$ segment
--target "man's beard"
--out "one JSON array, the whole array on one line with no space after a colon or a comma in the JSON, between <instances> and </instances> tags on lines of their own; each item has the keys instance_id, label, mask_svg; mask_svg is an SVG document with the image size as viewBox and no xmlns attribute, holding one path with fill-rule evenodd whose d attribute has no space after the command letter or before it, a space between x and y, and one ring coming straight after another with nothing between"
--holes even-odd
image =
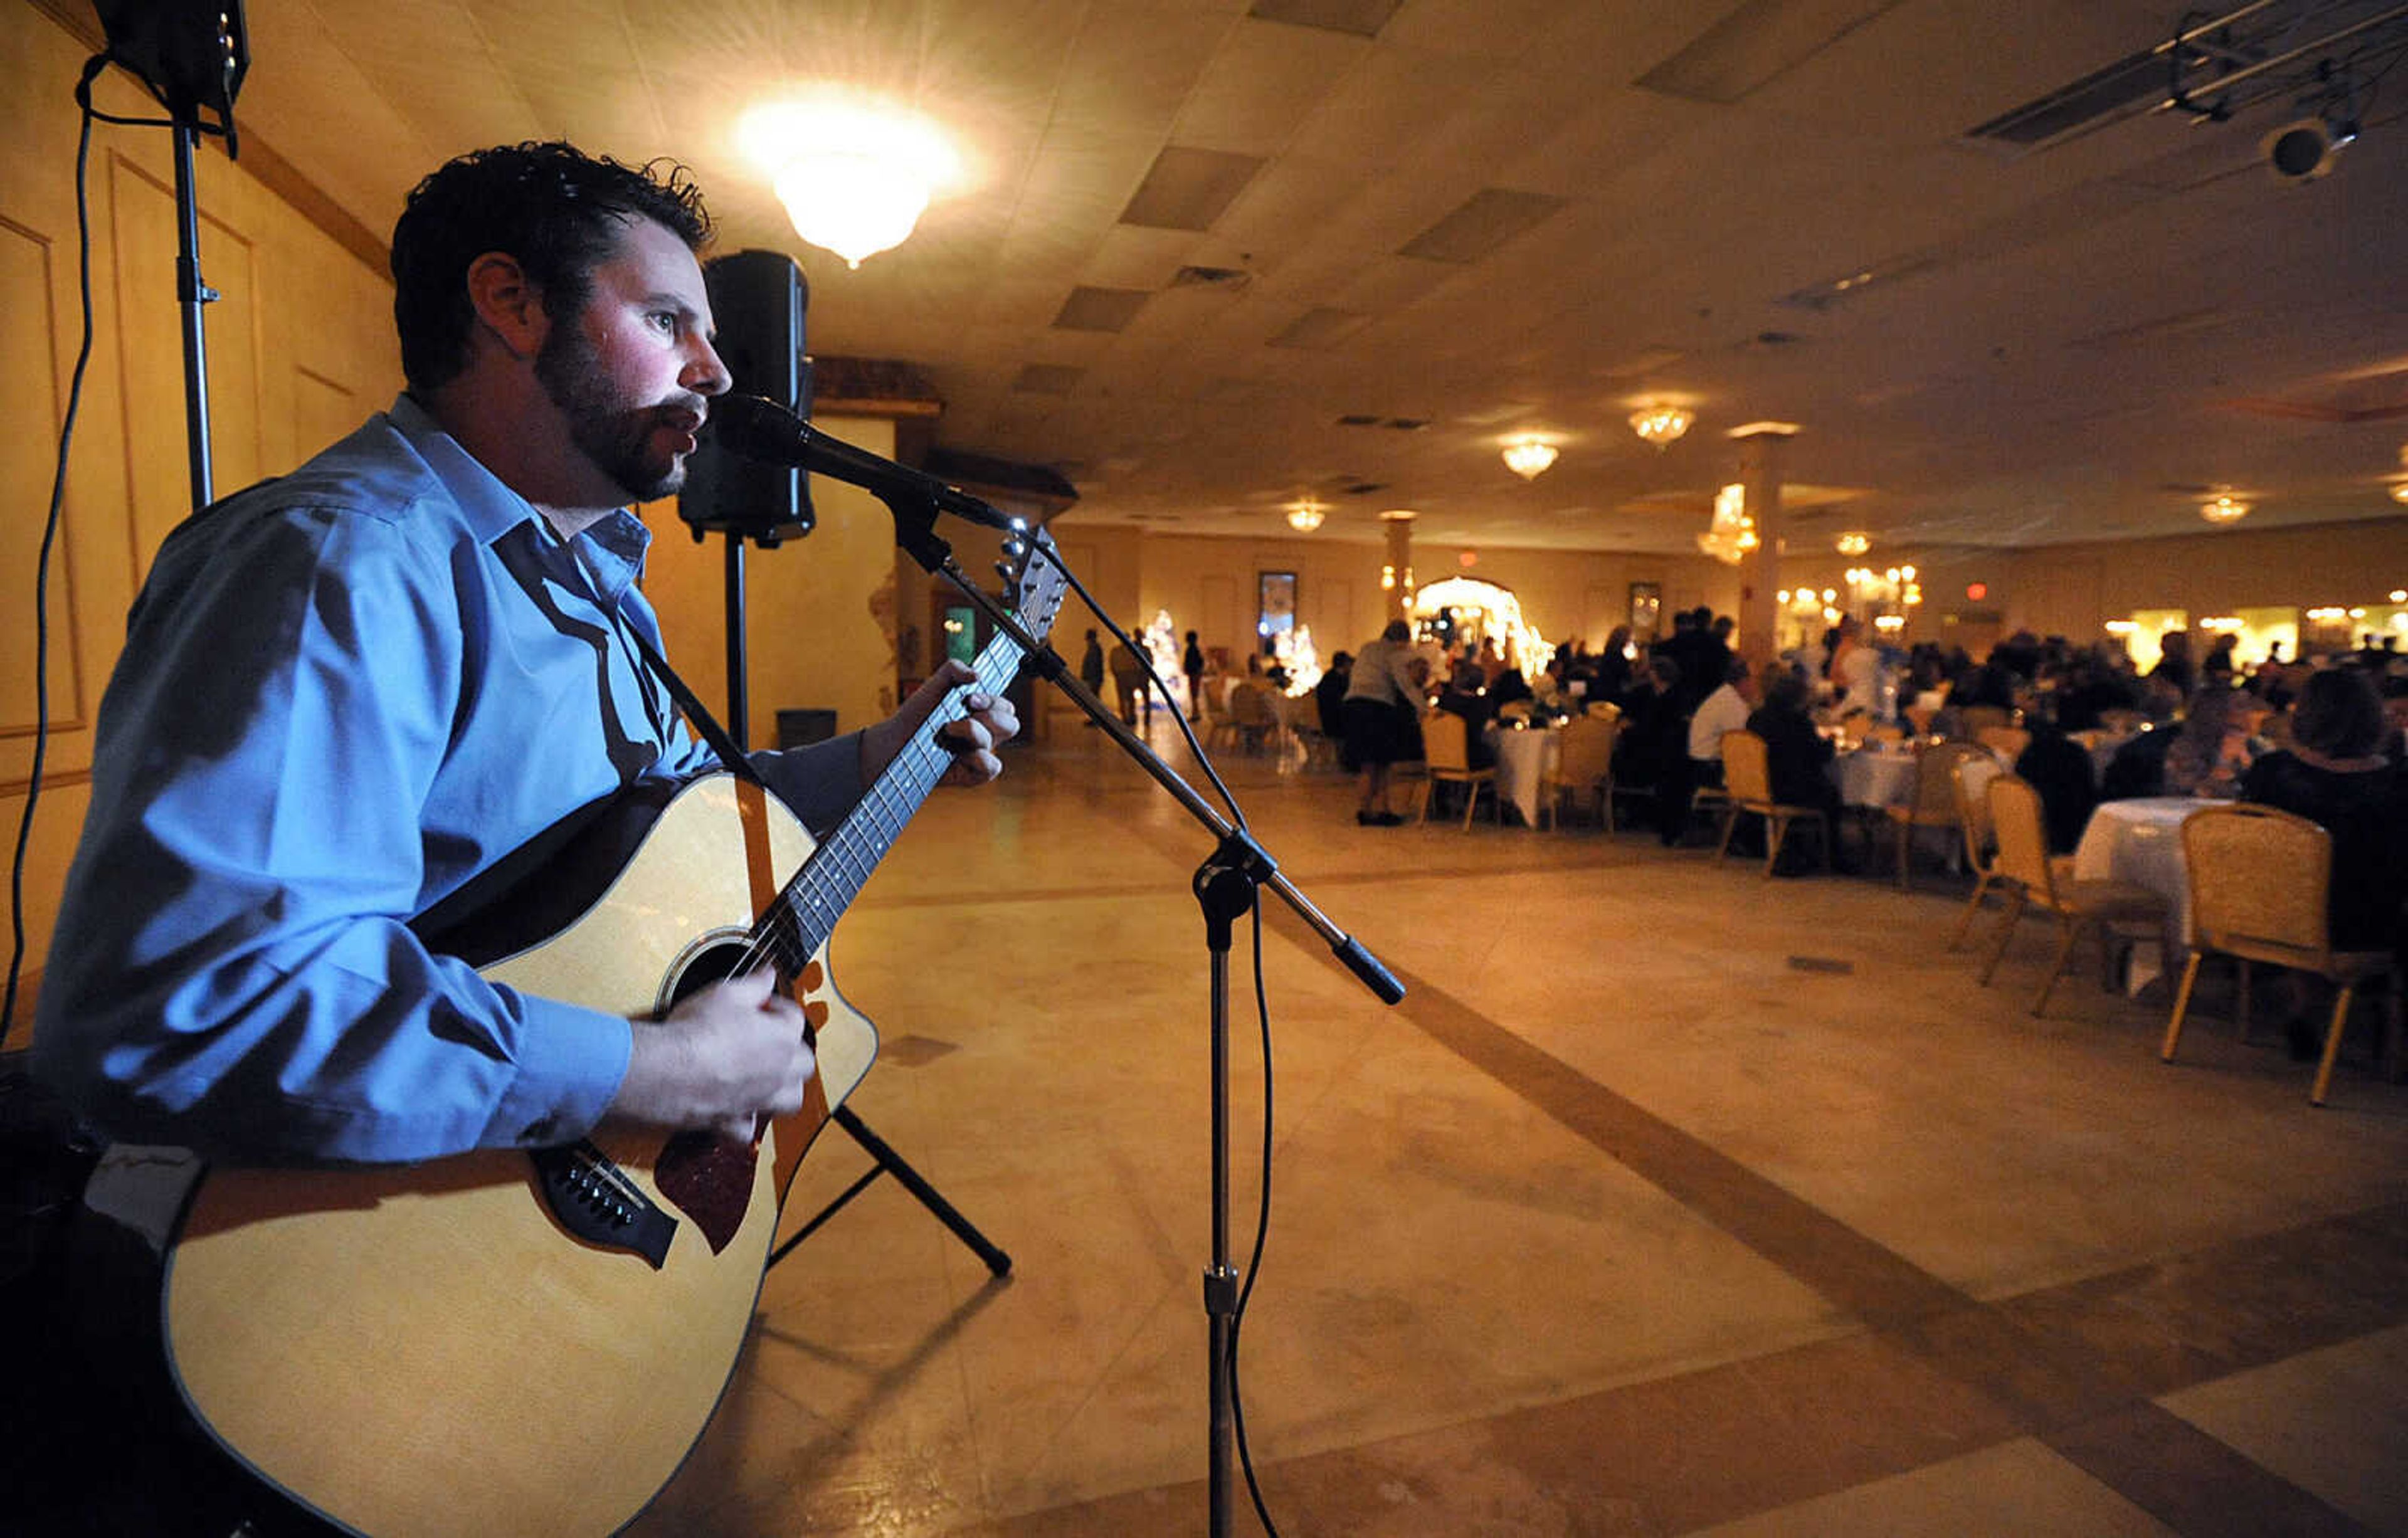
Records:
<instances>
[{"instance_id":1,"label":"man's beard","mask_svg":"<svg viewBox=\"0 0 2408 1538\"><path fill-rule=\"evenodd\" d=\"M616 388L580 328L573 323L554 325L539 350L534 370L549 399L566 418L573 444L632 502L649 502L675 493L685 480L685 466L677 454L653 449L653 436L666 412L704 411L705 402L692 395L649 406L638 405Z\"/></svg>"}]
</instances>

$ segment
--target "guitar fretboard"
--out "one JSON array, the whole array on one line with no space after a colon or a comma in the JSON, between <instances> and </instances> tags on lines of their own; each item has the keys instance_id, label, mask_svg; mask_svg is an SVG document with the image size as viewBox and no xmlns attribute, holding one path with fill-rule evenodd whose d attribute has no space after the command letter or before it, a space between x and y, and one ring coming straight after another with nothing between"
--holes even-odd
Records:
<instances>
[{"instance_id":1,"label":"guitar fretboard","mask_svg":"<svg viewBox=\"0 0 2408 1538\"><path fill-rule=\"evenodd\" d=\"M795 975L825 941L903 829L950 767L953 757L938 739L939 729L956 718L954 703L972 691L1000 697L1019 665L1025 649L1009 634L996 634L973 662L976 682L963 685L934 710L853 808L806 861L754 928L754 948L767 950L789 975ZM1017 617L1033 637L1043 640L1054 605L1025 602Z\"/></svg>"}]
</instances>

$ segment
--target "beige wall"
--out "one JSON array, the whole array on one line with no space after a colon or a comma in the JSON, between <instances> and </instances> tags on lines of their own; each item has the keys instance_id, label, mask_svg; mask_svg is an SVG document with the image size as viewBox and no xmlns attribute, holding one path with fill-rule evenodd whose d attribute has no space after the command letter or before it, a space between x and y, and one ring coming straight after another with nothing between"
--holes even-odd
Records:
<instances>
[{"instance_id":1,"label":"beige wall","mask_svg":"<svg viewBox=\"0 0 2408 1538\"><path fill-rule=\"evenodd\" d=\"M2182 609L2196 617L2257 607L2380 605L2393 589L2408 588L2408 516L2369 520L2278 528L2232 528L2168 538L2066 544L2018 551L1954 550L1932 552L1901 546L1853 559L1828 554L1785 556L1780 571L1783 586L1841 587L1842 572L1853 565L1916 564L1927 599L1906 633L1907 639L1950 642L1964 634L1978 638L1977 655L1994 631L2024 629L2086 642L2104 637L2103 623L2143 609ZM1979 581L1988 591L1978 603L1966 598L1967 586ZM1994 613L1997 624L1972 622Z\"/></svg>"},{"instance_id":2,"label":"beige wall","mask_svg":"<svg viewBox=\"0 0 2408 1538\"><path fill-rule=\"evenodd\" d=\"M48 589L50 734L25 882L29 968L40 967L65 865L84 810L93 713L121 642L123 615L158 541L190 508L179 318L173 279L178 242L169 137L163 130L96 126L90 166L94 334ZM70 93L89 49L32 7L0 5L0 54L10 61L12 88L0 95L0 578L11 586L0 632L0 818L12 834L22 817L32 763L36 701L30 594L80 328L75 173L79 121ZM387 403L400 385L389 284L211 146L197 157L203 278L224 296L206 311L215 487L222 493L290 467ZM155 107L131 84L105 76L96 96L103 109L147 117Z\"/></svg>"},{"instance_id":3,"label":"beige wall","mask_svg":"<svg viewBox=\"0 0 2408 1538\"><path fill-rule=\"evenodd\" d=\"M747 544L743 564L750 747L774 746L778 709L835 708L839 731L856 730L894 710L897 598L892 520L882 505L859 489L816 477L811 484L816 523L810 534L769 549ZM672 663L708 707L726 719L727 539L715 533L697 543L669 500L641 509L655 535L644 590L659 612ZM834 435L883 457L894 452L894 422L886 420L828 416L815 419Z\"/></svg>"}]
</instances>

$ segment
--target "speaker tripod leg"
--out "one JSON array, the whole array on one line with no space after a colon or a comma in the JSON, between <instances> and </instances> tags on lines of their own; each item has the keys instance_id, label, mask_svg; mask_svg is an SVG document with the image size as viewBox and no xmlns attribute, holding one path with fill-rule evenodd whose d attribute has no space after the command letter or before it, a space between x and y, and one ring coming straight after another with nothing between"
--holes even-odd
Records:
<instances>
[{"instance_id":1,"label":"speaker tripod leg","mask_svg":"<svg viewBox=\"0 0 2408 1538\"><path fill-rule=\"evenodd\" d=\"M1012 1263L1008 1254L993 1244L909 1163L871 1130L849 1107L838 1106L831 1118L875 1160L874 1167L857 1179L769 1256L767 1265L773 1267L882 1174L893 1176L983 1261L993 1275L1007 1275Z\"/></svg>"}]
</instances>

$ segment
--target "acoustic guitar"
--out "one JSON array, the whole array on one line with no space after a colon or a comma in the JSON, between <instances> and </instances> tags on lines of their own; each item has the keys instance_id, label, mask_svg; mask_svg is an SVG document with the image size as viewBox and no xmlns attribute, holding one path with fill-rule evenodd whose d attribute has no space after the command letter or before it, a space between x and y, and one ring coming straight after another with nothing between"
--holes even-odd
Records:
<instances>
[{"instance_id":1,"label":"acoustic guitar","mask_svg":"<svg viewBox=\"0 0 2408 1538\"><path fill-rule=\"evenodd\" d=\"M620 804L565 863L607 871L601 892L555 933L479 967L493 982L632 1017L657 1016L696 987L767 965L803 1003L819 1061L810 1104L765 1130L755 1149L709 1136L609 1125L566 1147L480 1152L399 1169L208 1168L194 1187L166 1252L160 1315L169 1373L191 1415L240 1465L322 1520L376 1538L578 1538L620 1531L673 1476L722 1398L751 1322L786 1185L823 1123L866 1075L877 1049L876 1030L836 991L824 956L833 927L951 762L936 730L959 711L940 706L824 844L759 788L721 774L681 788L663 805ZM1007 600L1032 636L1048 633L1066 582L1042 535L1029 535L1006 568ZM1019 644L1000 634L977 657L975 689L1000 695L1023 659ZM758 850L795 875L759 912ZM522 890L576 888L555 864Z\"/></svg>"}]
</instances>

